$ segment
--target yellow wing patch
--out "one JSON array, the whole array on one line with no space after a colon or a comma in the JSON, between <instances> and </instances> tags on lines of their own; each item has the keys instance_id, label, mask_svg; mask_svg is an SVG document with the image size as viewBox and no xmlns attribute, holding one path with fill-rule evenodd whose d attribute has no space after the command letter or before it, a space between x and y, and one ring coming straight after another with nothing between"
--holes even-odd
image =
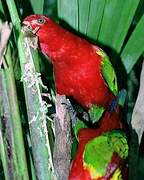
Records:
<instances>
[{"instance_id":1,"label":"yellow wing patch","mask_svg":"<svg viewBox=\"0 0 144 180\"><path fill-rule=\"evenodd\" d=\"M88 170L90 174L91 179L95 180L96 179L101 178L101 174L98 173L94 167L89 164L90 165L86 165L84 162L84 169Z\"/></svg>"},{"instance_id":2,"label":"yellow wing patch","mask_svg":"<svg viewBox=\"0 0 144 180\"><path fill-rule=\"evenodd\" d=\"M97 54L104 58L105 56L106 58L106 55L103 51L102 49L98 49L96 52L96 54Z\"/></svg>"},{"instance_id":3,"label":"yellow wing patch","mask_svg":"<svg viewBox=\"0 0 144 180\"><path fill-rule=\"evenodd\" d=\"M121 171L120 169L117 169L114 173L111 179L109 180L122 180L122 176Z\"/></svg>"}]
</instances>

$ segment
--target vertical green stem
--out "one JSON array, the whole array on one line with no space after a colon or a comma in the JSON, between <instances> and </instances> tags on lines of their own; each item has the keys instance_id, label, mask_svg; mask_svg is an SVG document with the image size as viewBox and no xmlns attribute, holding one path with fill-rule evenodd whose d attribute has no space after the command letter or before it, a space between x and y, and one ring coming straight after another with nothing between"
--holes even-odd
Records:
<instances>
[{"instance_id":1,"label":"vertical green stem","mask_svg":"<svg viewBox=\"0 0 144 180\"><path fill-rule=\"evenodd\" d=\"M16 40L18 39L20 30L21 30L21 26L19 17L18 12L16 8L15 2L12 0L6 0L7 5L8 7L12 22L14 29L15 36Z\"/></svg>"},{"instance_id":2,"label":"vertical green stem","mask_svg":"<svg viewBox=\"0 0 144 180\"><path fill-rule=\"evenodd\" d=\"M5 56L8 66L8 68L4 70L3 71L3 79L5 86L8 99L10 115L11 119L11 134L13 142L13 147L12 151L14 151L15 161L17 169L19 175L19 179L23 179L27 180L29 179L28 174L28 172L26 158L24 146L23 134L22 132L21 121L18 103L17 97L15 84L14 75L12 64L11 53L10 46L8 46L7 51Z\"/></svg>"},{"instance_id":3,"label":"vertical green stem","mask_svg":"<svg viewBox=\"0 0 144 180\"><path fill-rule=\"evenodd\" d=\"M0 155L3 167L4 171L4 175L6 180L10 180L9 171L7 157L6 153L5 148L3 137L2 132L2 125L0 120Z\"/></svg>"},{"instance_id":4,"label":"vertical green stem","mask_svg":"<svg viewBox=\"0 0 144 180\"><path fill-rule=\"evenodd\" d=\"M49 179L53 179L53 171L54 171L53 167L52 158L49 141L47 128L46 121L47 106L45 102L42 100L41 93L41 88L35 67L33 58L36 58L31 54L33 54L33 50L29 47L28 39L23 37L23 34L21 33L19 38L18 45L19 55L20 59L20 63L22 71L22 78L24 86L24 90L25 94L27 109L29 125L32 146L32 150L34 162L37 178L41 180Z\"/></svg>"},{"instance_id":5,"label":"vertical green stem","mask_svg":"<svg viewBox=\"0 0 144 180\"><path fill-rule=\"evenodd\" d=\"M8 166L7 158L6 154L5 147L4 143L2 129L3 131L2 126L3 111L2 96L2 74L0 69L0 155L4 171L5 178L6 180L10 180Z\"/></svg>"}]
</instances>

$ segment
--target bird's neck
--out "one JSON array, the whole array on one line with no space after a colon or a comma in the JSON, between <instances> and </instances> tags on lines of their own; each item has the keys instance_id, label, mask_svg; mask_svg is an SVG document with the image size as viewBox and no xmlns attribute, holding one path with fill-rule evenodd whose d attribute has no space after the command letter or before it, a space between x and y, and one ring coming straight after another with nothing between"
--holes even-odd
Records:
<instances>
[{"instance_id":1,"label":"bird's neck","mask_svg":"<svg viewBox=\"0 0 144 180\"><path fill-rule=\"evenodd\" d=\"M52 59L54 59L55 55L59 53L58 52L61 48L63 44L62 42L63 38L64 34L65 36L66 31L57 24L55 22L51 21L48 25L46 25L38 31L37 36L38 34L40 47L43 53L47 55Z\"/></svg>"}]
</instances>

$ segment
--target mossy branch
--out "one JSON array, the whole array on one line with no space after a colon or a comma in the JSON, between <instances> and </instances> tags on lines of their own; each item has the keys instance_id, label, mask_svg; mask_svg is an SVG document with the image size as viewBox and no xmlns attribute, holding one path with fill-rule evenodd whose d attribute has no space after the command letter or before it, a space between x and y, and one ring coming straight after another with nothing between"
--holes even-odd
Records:
<instances>
[{"instance_id":1,"label":"mossy branch","mask_svg":"<svg viewBox=\"0 0 144 180\"><path fill-rule=\"evenodd\" d=\"M25 95L27 110L29 125L31 139L32 145L32 150L35 168L36 170L37 178L42 180L43 179L52 179L54 175L54 171L51 152L50 147L48 136L47 124L46 119L47 121L47 117L46 115L48 111L48 106L45 101L42 100L41 91L41 85L40 74L36 72L33 59L34 58L32 55L34 50L29 46L29 42L28 38L23 36L23 33L21 33L18 42L18 48L19 52L20 62L22 73L22 80L23 82Z\"/></svg>"}]
</instances>

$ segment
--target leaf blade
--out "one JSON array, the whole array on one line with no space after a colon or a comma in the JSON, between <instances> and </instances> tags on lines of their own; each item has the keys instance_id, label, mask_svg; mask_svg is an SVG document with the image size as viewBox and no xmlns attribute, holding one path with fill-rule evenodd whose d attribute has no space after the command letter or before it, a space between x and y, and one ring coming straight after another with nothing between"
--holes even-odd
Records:
<instances>
[{"instance_id":1,"label":"leaf blade","mask_svg":"<svg viewBox=\"0 0 144 180\"><path fill-rule=\"evenodd\" d=\"M119 53L120 51L126 35L128 31L130 25L134 16L136 9L139 3L139 0L126 0L128 1L123 0L119 1L119 2L115 0L110 0L112 1L107 0L106 3L105 9L99 36L98 39L101 43L108 46L113 49L117 52Z\"/></svg>"},{"instance_id":2,"label":"leaf blade","mask_svg":"<svg viewBox=\"0 0 144 180\"><path fill-rule=\"evenodd\" d=\"M78 10L79 14L78 13L79 18L79 32L84 33L82 34L86 34L88 21L89 17L89 10L91 2L90 0L85 1L81 0L79 0L78 7L79 12Z\"/></svg>"},{"instance_id":3,"label":"leaf blade","mask_svg":"<svg viewBox=\"0 0 144 180\"><path fill-rule=\"evenodd\" d=\"M30 0L31 5L33 10L35 14L43 14L44 4L44 0L37 0L37 2L34 0Z\"/></svg>"},{"instance_id":4,"label":"leaf blade","mask_svg":"<svg viewBox=\"0 0 144 180\"><path fill-rule=\"evenodd\" d=\"M140 20L133 32L123 51L121 55L122 61L127 72L128 73L130 72L134 65L135 65L137 61L144 51L144 38L143 34L144 30L144 15L143 15Z\"/></svg>"},{"instance_id":5,"label":"leaf blade","mask_svg":"<svg viewBox=\"0 0 144 180\"><path fill-rule=\"evenodd\" d=\"M69 0L59 0L57 1L58 5L58 15L61 20L63 20L75 29L78 30L78 4L77 0L75 0L71 1L71 5L69 5Z\"/></svg>"},{"instance_id":6,"label":"leaf blade","mask_svg":"<svg viewBox=\"0 0 144 180\"><path fill-rule=\"evenodd\" d=\"M87 33L86 31L87 36L95 40L97 40L99 31L100 29L100 27L103 15L105 4L106 0L100 0L94 1L96 0L91 0L90 10L89 15L89 19L87 27Z\"/></svg>"}]
</instances>

